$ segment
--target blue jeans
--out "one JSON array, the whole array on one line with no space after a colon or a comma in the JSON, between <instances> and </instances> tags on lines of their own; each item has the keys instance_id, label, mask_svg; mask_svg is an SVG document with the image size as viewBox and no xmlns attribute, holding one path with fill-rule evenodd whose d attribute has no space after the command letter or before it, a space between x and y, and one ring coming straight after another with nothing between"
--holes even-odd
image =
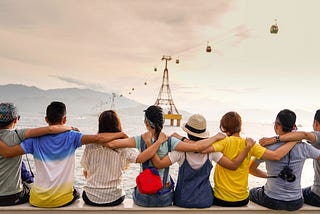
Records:
<instances>
[{"instance_id":1,"label":"blue jeans","mask_svg":"<svg viewBox=\"0 0 320 214\"><path fill-rule=\"evenodd\" d=\"M171 206L173 202L174 198L174 191L173 189L167 190L169 191L163 194L144 194L140 193L137 187L135 187L133 193L133 199L134 203L140 206L147 207L160 207Z\"/></svg>"},{"instance_id":2,"label":"blue jeans","mask_svg":"<svg viewBox=\"0 0 320 214\"><path fill-rule=\"evenodd\" d=\"M269 208L269 209L280 210L294 211L300 209L303 205L304 202L302 198L296 200L288 201L284 201L271 198L267 196L264 192L264 187L258 187L250 190L250 194L249 196L250 200L262 206Z\"/></svg>"},{"instance_id":3,"label":"blue jeans","mask_svg":"<svg viewBox=\"0 0 320 214\"><path fill-rule=\"evenodd\" d=\"M305 203L310 205L320 207L320 197L316 194L311 191L311 187L307 187L302 190L304 198Z\"/></svg>"}]
</instances>

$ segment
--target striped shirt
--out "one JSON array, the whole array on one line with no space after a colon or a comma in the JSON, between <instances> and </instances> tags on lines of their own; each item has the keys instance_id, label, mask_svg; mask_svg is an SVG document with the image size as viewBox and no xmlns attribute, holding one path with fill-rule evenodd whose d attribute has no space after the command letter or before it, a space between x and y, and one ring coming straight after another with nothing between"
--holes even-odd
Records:
<instances>
[{"instance_id":1,"label":"striped shirt","mask_svg":"<svg viewBox=\"0 0 320 214\"><path fill-rule=\"evenodd\" d=\"M87 172L87 182L84 189L90 201L100 204L113 202L114 201L125 195L125 193L122 188L122 173L127 167L129 163L135 163L139 153L137 149L129 148L125 148L114 150L107 148L97 144L91 144L86 146L82 157L81 164Z\"/></svg>"},{"instance_id":2,"label":"striped shirt","mask_svg":"<svg viewBox=\"0 0 320 214\"><path fill-rule=\"evenodd\" d=\"M22 142L21 146L25 153L29 153L33 154L37 174L36 175L34 184L32 186L30 193L30 204L39 207L58 207L66 204L73 199L74 172L75 168L75 150L81 146L81 142L82 134L78 132L71 131L53 135L47 135L35 138L30 138Z\"/></svg>"}]
</instances>

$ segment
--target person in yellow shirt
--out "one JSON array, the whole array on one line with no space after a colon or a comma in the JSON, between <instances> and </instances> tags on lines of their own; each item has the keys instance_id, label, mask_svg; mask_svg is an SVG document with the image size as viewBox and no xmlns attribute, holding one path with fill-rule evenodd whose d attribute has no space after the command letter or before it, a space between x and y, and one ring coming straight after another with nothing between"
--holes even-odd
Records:
<instances>
[{"instance_id":1,"label":"person in yellow shirt","mask_svg":"<svg viewBox=\"0 0 320 214\"><path fill-rule=\"evenodd\" d=\"M296 143L297 142L290 142L274 151L266 149L258 144L255 144L249 151L247 156L237 170L230 170L219 165L216 165L214 175L214 205L229 207L235 207L247 205L249 201L248 182L249 168L250 158L253 156L259 159L261 158L271 160L279 160L289 152ZM236 112L228 112L220 120L220 130L225 133L227 137L212 144L213 145L203 152L221 152L230 159L234 159L246 146L246 140L245 138L240 137L242 122L240 115ZM248 140L254 141L250 137ZM209 138L202 141L210 140L210 138Z\"/></svg>"}]
</instances>

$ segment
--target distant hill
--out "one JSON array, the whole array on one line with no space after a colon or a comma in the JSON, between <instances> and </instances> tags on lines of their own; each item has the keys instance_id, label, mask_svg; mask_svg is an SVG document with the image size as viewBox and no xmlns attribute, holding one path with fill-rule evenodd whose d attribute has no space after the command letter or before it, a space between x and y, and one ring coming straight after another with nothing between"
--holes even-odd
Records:
<instances>
[{"instance_id":1,"label":"distant hill","mask_svg":"<svg viewBox=\"0 0 320 214\"><path fill-rule=\"evenodd\" d=\"M75 115L85 115L96 114L101 111L106 109L110 109L112 94L100 92L88 89L71 88L55 89L45 90L32 86L31 87L17 84L10 84L6 85L0 85L0 102L12 102L16 104L20 112L25 113L37 113L44 114L48 104L53 101L61 101L65 103L67 107L68 114ZM114 104L117 110L128 108L139 108L143 109L144 105L135 101L122 96L116 96Z\"/></svg>"}]
</instances>

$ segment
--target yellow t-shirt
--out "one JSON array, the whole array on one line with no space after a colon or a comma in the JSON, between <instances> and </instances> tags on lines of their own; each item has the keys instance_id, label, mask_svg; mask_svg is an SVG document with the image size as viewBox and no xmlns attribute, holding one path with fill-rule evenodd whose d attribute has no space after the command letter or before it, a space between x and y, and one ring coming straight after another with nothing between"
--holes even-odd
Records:
<instances>
[{"instance_id":1,"label":"yellow t-shirt","mask_svg":"<svg viewBox=\"0 0 320 214\"><path fill-rule=\"evenodd\" d=\"M216 165L214 175L214 196L222 200L226 201L235 202L244 200L249 197L248 188L248 183L249 165L251 157L252 156L260 159L264 153L266 149L256 143L249 152L247 156L237 170L230 170L223 167L218 164ZM223 139L223 140L213 143L212 146L216 152L222 152L225 156L231 159L235 158L238 154L242 152L246 145L244 138L231 136Z\"/></svg>"}]
</instances>

